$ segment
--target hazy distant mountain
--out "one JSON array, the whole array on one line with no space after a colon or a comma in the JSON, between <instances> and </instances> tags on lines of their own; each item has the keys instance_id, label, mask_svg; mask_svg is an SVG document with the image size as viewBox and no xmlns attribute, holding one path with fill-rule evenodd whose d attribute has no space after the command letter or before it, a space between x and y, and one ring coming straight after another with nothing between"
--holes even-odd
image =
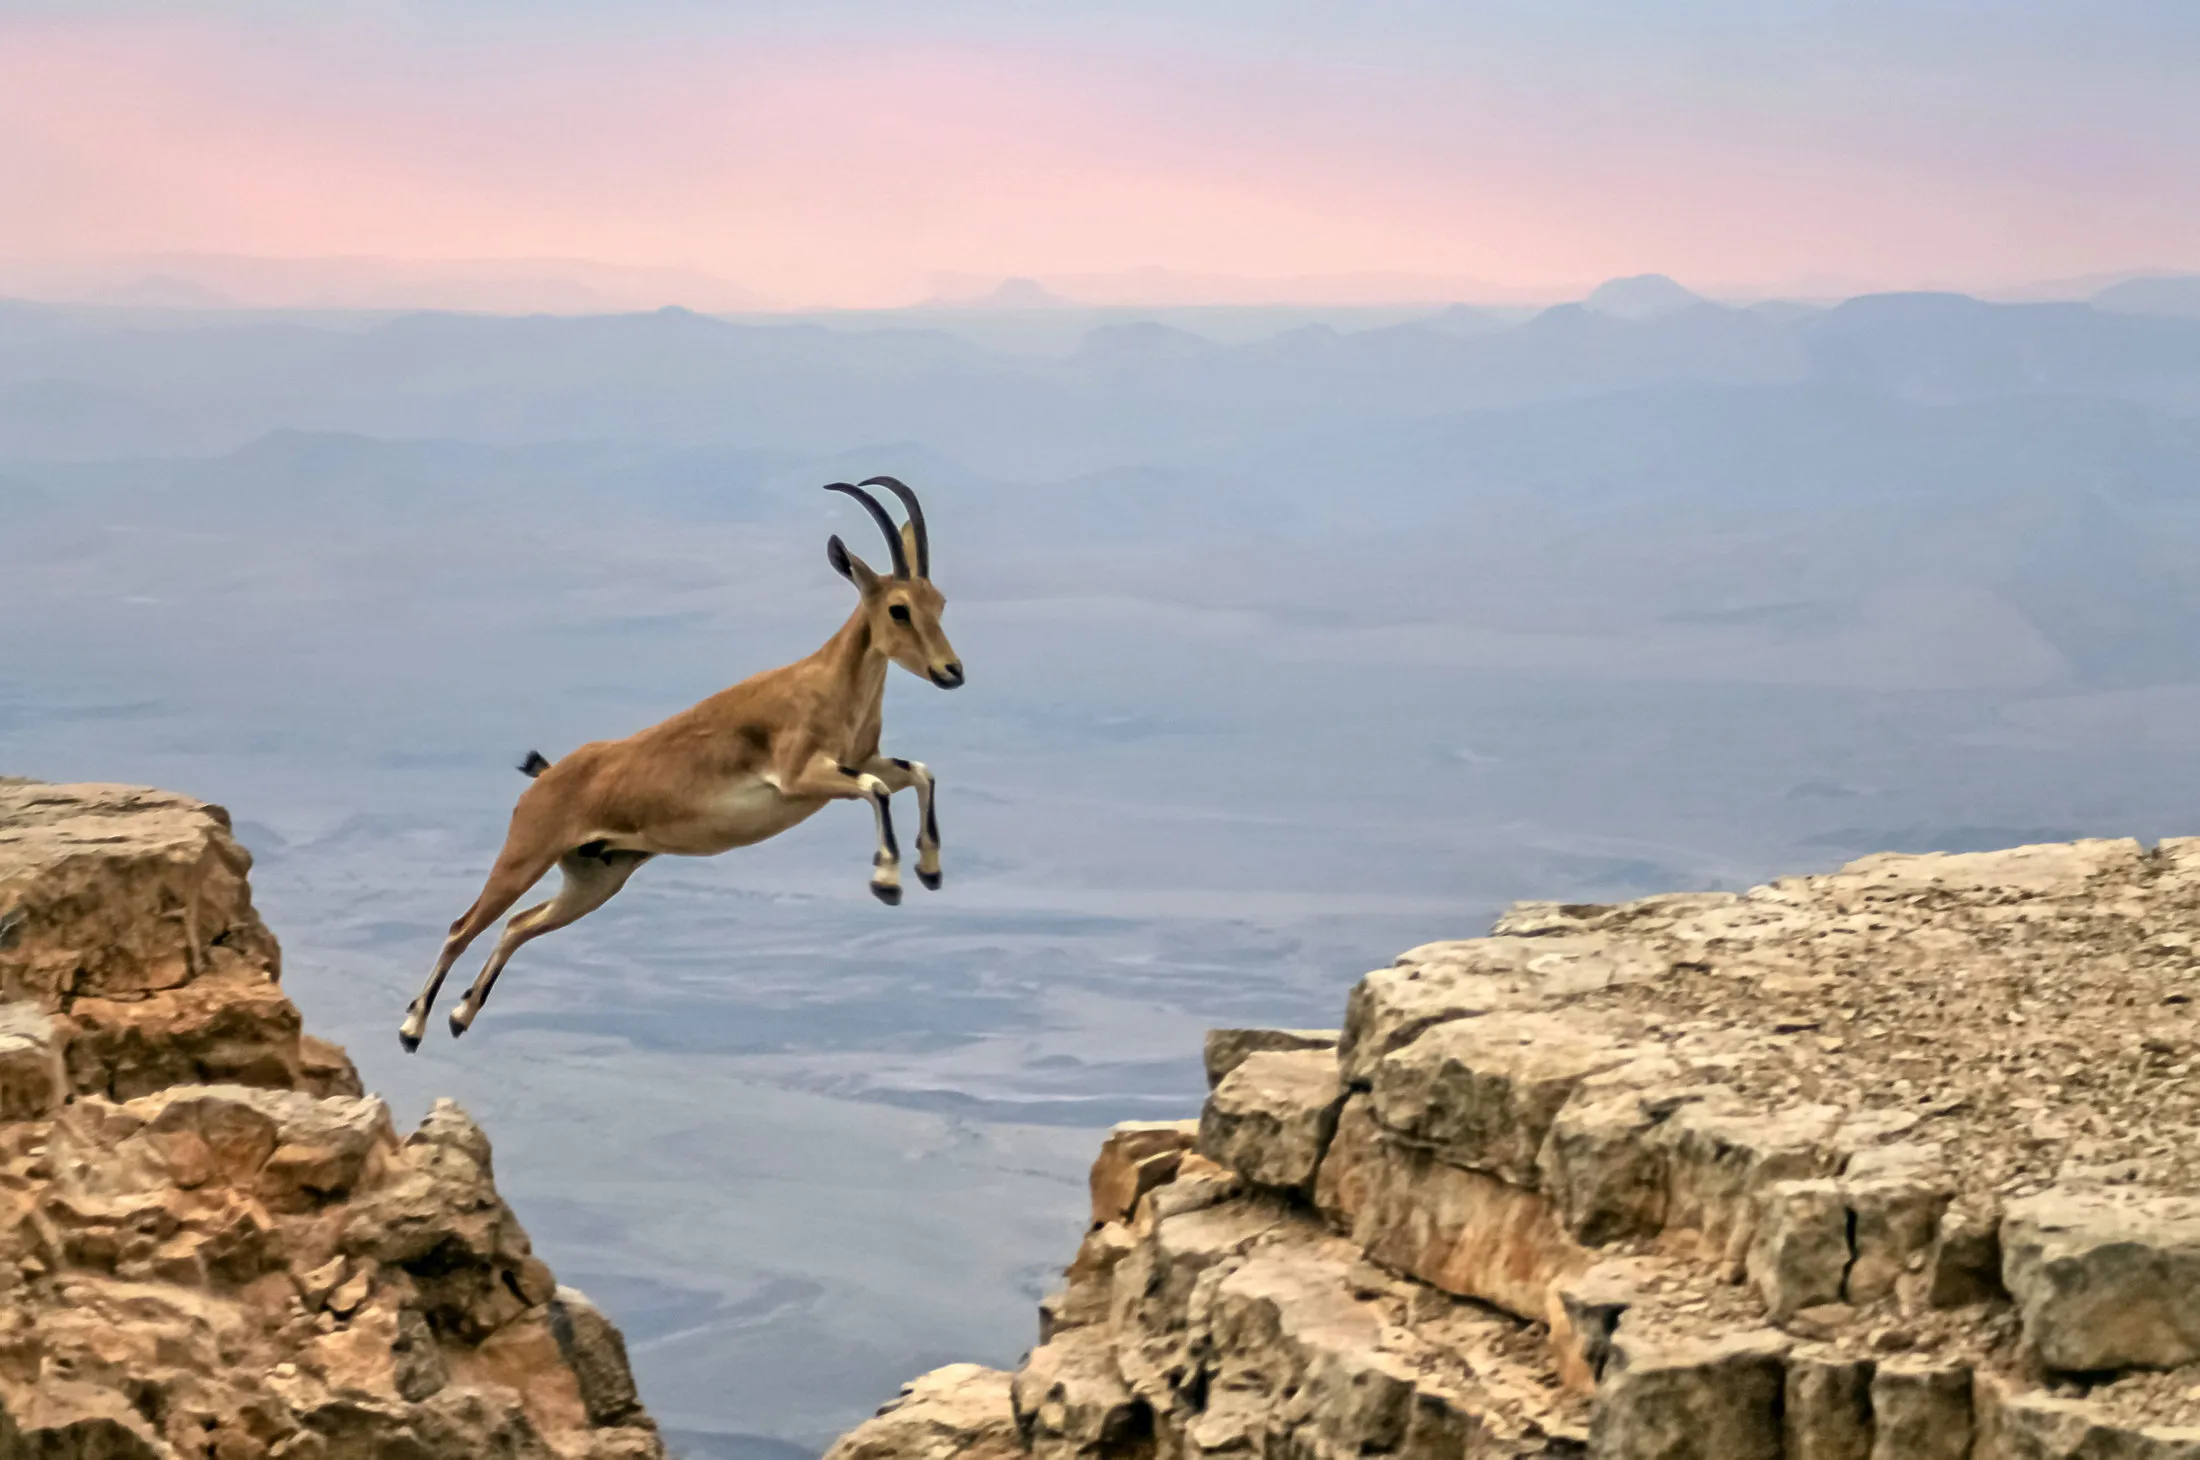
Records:
<instances>
[{"instance_id":1,"label":"hazy distant mountain","mask_svg":"<svg viewBox=\"0 0 2200 1460\"><path fill-rule=\"evenodd\" d=\"M1425 328L1442 333L1465 335L1481 334L1501 327L1506 322L1504 316L1492 309L1464 304L1454 304L1420 322Z\"/></svg>"},{"instance_id":2,"label":"hazy distant mountain","mask_svg":"<svg viewBox=\"0 0 2200 1460\"><path fill-rule=\"evenodd\" d=\"M1211 357L1224 348L1204 337L1154 321L1140 321L1104 326L1088 332L1079 351L1080 358L1123 365L1151 364Z\"/></svg>"},{"instance_id":3,"label":"hazy distant mountain","mask_svg":"<svg viewBox=\"0 0 2200 1460\"><path fill-rule=\"evenodd\" d=\"M2115 312L2200 317L2200 273L2139 278L2113 285L2094 294L2090 300L2096 307Z\"/></svg>"},{"instance_id":4,"label":"hazy distant mountain","mask_svg":"<svg viewBox=\"0 0 2200 1460\"><path fill-rule=\"evenodd\" d=\"M2112 313L2080 304L1994 305L1955 295L1886 295L1801 314L1698 306L1633 320L1571 304L1465 331L1443 317L1350 330L1318 324L1229 345L1149 319L1106 324L1063 353L1005 353L920 323L923 312L898 313L862 329L792 320L741 324L680 309L585 317L416 314L340 326L267 316L215 317L203 328L136 329L128 316L70 315L67 333L42 332L37 311L0 311L0 459L227 451L279 427L515 444L574 439L722 446L810 455L878 441L921 441L1009 480L1130 467L1325 423L1379 422L1686 383L1769 384L1822 380L1903 398L1954 400L2025 391L2095 391L2200 409L2200 320Z\"/></svg>"},{"instance_id":5,"label":"hazy distant mountain","mask_svg":"<svg viewBox=\"0 0 2200 1460\"><path fill-rule=\"evenodd\" d=\"M1010 277L1003 280L991 290L972 298L943 298L932 302L932 307L1010 311L1015 310L1041 310L1077 307L1076 302L1050 290L1036 280L1025 277Z\"/></svg>"},{"instance_id":6,"label":"hazy distant mountain","mask_svg":"<svg viewBox=\"0 0 2200 1460\"><path fill-rule=\"evenodd\" d=\"M1521 290L1462 275L1385 272L1267 277L1196 272L1149 266L1107 273L1049 276L1047 285L1094 304L1151 307L1162 306L1385 305L1408 301L1545 302L1565 291Z\"/></svg>"},{"instance_id":7,"label":"hazy distant mountain","mask_svg":"<svg viewBox=\"0 0 2200 1460\"><path fill-rule=\"evenodd\" d=\"M237 302L193 280L168 274L149 274L127 284L101 293L92 302L112 305L196 309L232 307Z\"/></svg>"},{"instance_id":8,"label":"hazy distant mountain","mask_svg":"<svg viewBox=\"0 0 2200 1460\"><path fill-rule=\"evenodd\" d=\"M1584 307L1593 312L1629 320L1648 320L1706 303L1703 297L1661 274L1646 274L1607 281L1591 292L1584 301Z\"/></svg>"},{"instance_id":9,"label":"hazy distant mountain","mask_svg":"<svg viewBox=\"0 0 2200 1460\"><path fill-rule=\"evenodd\" d=\"M1932 399L2032 391L2135 392L2147 398L2200 406L2200 322L2114 313L2077 303L1991 304L1956 293L1879 294L1853 299L1800 323L1815 374Z\"/></svg>"}]
</instances>

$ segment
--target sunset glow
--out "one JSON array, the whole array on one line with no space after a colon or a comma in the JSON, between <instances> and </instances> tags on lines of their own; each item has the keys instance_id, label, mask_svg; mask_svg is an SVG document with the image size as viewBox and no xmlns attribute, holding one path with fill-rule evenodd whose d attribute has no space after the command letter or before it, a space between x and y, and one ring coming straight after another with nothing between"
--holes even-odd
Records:
<instances>
[{"instance_id":1,"label":"sunset glow","mask_svg":"<svg viewBox=\"0 0 2200 1460\"><path fill-rule=\"evenodd\" d=\"M934 293L942 276L1077 276L1147 267L1243 276L1415 275L1466 293L1564 289L1653 268L1711 288L1995 284L2093 271L2200 264L2200 195L2187 162L2200 135L2200 107L2139 69L2108 89L2111 56L1956 53L1866 75L1843 50L1763 56L1695 44L1630 51L1590 28L1570 52L1511 23L1333 47L1317 31L1245 19L1247 45L1207 28L1176 43L1145 28L868 24L600 29L528 21L438 29L427 12L375 6L312 24L226 10L197 20L163 8L94 22L34 6L0 20L0 258L39 261L182 253L437 259L550 257L700 271L776 305L902 303Z\"/></svg>"}]
</instances>

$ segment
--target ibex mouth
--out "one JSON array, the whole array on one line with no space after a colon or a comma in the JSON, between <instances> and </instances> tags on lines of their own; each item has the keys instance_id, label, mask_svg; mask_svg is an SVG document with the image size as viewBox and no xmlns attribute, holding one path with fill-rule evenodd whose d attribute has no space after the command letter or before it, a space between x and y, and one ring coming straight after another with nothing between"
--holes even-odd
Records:
<instances>
[{"instance_id":1,"label":"ibex mouth","mask_svg":"<svg viewBox=\"0 0 2200 1460\"><path fill-rule=\"evenodd\" d=\"M959 663L943 668L934 668L928 671L929 677L934 684L944 689L952 689L962 686L965 682L965 675Z\"/></svg>"}]
</instances>

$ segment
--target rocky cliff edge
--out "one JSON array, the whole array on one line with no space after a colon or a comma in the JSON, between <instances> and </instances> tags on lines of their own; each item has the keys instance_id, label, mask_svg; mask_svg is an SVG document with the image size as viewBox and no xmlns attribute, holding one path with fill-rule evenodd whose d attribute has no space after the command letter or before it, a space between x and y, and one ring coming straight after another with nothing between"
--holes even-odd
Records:
<instances>
[{"instance_id":1,"label":"rocky cliff edge","mask_svg":"<svg viewBox=\"0 0 2200 1460\"><path fill-rule=\"evenodd\" d=\"M2079 842L1972 855L1885 856L1735 894L1669 896L1618 906L1515 905L1488 937L1419 947L1356 985L1340 1031L1220 1030L1207 1043L1211 1092L1198 1120L1117 1127L1093 1166L1090 1232L1039 1316L1039 1343L1014 1375L963 1364L925 1375L834 1448L828 1460L1452 1457L1594 1456L1620 1460L2200 1460L2200 840Z\"/></svg>"},{"instance_id":2,"label":"rocky cliff edge","mask_svg":"<svg viewBox=\"0 0 2200 1460\"><path fill-rule=\"evenodd\" d=\"M580 1293L559 1288L494 1186L488 1139L458 1106L440 1101L415 1131L400 1137L383 1102L365 1095L343 1050L306 1034L281 986L277 943L251 907L245 854L220 808L152 789L0 780L0 1460L661 1460L664 1448L638 1403L619 1334Z\"/></svg>"}]
</instances>

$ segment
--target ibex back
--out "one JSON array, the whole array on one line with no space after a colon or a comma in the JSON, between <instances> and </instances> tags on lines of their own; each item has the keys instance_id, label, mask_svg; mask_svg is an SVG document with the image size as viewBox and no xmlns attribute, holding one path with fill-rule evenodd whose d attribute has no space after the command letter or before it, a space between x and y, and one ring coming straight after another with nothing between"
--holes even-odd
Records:
<instances>
[{"instance_id":1,"label":"ibex back","mask_svg":"<svg viewBox=\"0 0 2200 1460\"><path fill-rule=\"evenodd\" d=\"M607 903L642 864L659 855L710 856L776 836L835 800L867 800L874 810L878 840L870 887L888 905L901 901L900 858L888 798L913 785L919 802L917 877L930 889L942 883L933 778L923 763L880 755L883 690L889 662L950 690L964 684L963 668L939 623L945 600L931 581L927 525L914 492L884 476L826 487L861 502L885 534L893 571L884 577L851 553L837 535L828 539L828 560L860 593L854 613L820 649L800 661L760 673L624 740L586 744L554 763L532 751L520 768L535 779L515 806L504 847L473 905L452 925L433 970L399 1029L404 1049L416 1050L444 977L470 944L555 865L563 872L558 895L512 916L476 981L449 1020L454 1037L466 1032L513 952L535 937L568 925ZM882 486L899 498L909 515L900 531L867 486Z\"/></svg>"}]
</instances>

